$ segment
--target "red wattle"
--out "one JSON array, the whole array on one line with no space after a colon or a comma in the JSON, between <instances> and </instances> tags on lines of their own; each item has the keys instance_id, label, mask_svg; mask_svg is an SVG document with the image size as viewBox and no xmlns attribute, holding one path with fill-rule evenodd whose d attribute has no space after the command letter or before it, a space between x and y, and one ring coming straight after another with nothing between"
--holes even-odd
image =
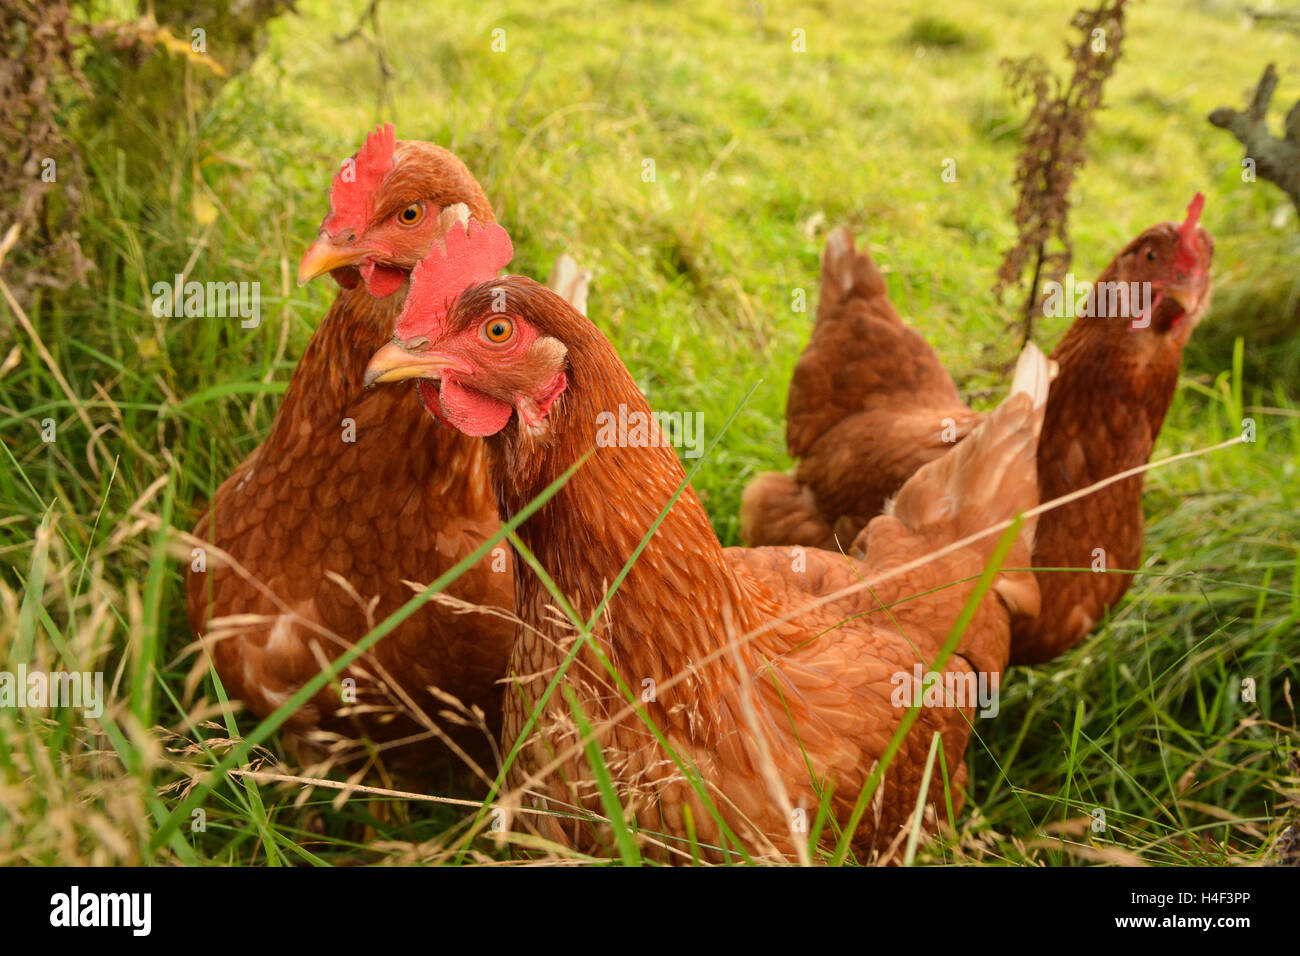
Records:
<instances>
[{"instance_id":1,"label":"red wattle","mask_svg":"<svg viewBox=\"0 0 1300 956\"><path fill-rule=\"evenodd\" d=\"M460 385L456 379L444 376L439 393L442 416L445 421L465 434L480 437L496 434L504 428L510 419L513 409L509 404Z\"/></svg>"},{"instance_id":2,"label":"red wattle","mask_svg":"<svg viewBox=\"0 0 1300 956\"><path fill-rule=\"evenodd\" d=\"M417 382L417 392L426 410L439 424L443 424L444 419L442 414L438 387L428 380Z\"/></svg>"},{"instance_id":3,"label":"red wattle","mask_svg":"<svg viewBox=\"0 0 1300 956\"><path fill-rule=\"evenodd\" d=\"M407 279L407 274L402 270L369 262L363 262L359 269L366 285L367 291L376 298L384 298L396 292Z\"/></svg>"},{"instance_id":4,"label":"red wattle","mask_svg":"<svg viewBox=\"0 0 1300 956\"><path fill-rule=\"evenodd\" d=\"M335 269L330 272L331 277L337 282L339 286L345 289L354 289L360 282L358 271L355 267L350 266L346 266Z\"/></svg>"}]
</instances>

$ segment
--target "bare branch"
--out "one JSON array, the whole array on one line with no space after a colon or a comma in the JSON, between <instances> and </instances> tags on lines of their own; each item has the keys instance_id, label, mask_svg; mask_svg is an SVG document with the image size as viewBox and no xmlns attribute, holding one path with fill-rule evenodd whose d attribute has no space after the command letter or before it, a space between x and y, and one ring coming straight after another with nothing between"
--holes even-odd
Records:
<instances>
[{"instance_id":1,"label":"bare branch","mask_svg":"<svg viewBox=\"0 0 1300 956\"><path fill-rule=\"evenodd\" d=\"M1284 138L1279 139L1268 132L1267 111L1278 83L1278 75L1274 64L1270 63L1265 70L1245 112L1226 107L1219 107L1208 116L1209 122L1232 133L1246 148L1246 159L1252 161L1257 175L1275 184L1285 192L1300 212L1300 100L1292 107L1286 118Z\"/></svg>"}]
</instances>

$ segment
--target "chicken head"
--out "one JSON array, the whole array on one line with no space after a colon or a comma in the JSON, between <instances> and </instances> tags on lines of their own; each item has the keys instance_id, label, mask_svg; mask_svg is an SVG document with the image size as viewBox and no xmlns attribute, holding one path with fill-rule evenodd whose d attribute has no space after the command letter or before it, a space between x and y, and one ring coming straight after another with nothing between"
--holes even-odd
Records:
<instances>
[{"instance_id":1,"label":"chicken head","mask_svg":"<svg viewBox=\"0 0 1300 956\"><path fill-rule=\"evenodd\" d=\"M330 194L330 213L324 218L317 237L301 261L298 278L299 286L327 272L343 287L352 288L361 282L372 296L382 299L403 287L411 271L445 235L450 225L468 215L484 223L496 222L484 192L462 162L448 150L424 141L396 141L392 124L382 124L368 136L365 144L335 175Z\"/></svg>"}]
</instances>

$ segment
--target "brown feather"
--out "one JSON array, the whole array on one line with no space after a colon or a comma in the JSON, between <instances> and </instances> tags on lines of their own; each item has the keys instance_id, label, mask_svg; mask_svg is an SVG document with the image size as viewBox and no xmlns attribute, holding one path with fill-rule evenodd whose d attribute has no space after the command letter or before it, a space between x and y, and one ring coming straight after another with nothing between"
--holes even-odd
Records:
<instances>
[{"instance_id":1,"label":"brown feather","mask_svg":"<svg viewBox=\"0 0 1300 956\"><path fill-rule=\"evenodd\" d=\"M428 584L497 530L497 512L486 481L481 443L433 421L410 386L366 391L360 385L367 358L389 338L401 296L376 301L359 288L341 292L303 354L269 436L222 484L194 533L233 557L252 580L217 560L187 578L188 612L193 631L215 637L213 656L227 693L263 717L318 671L317 652L330 661L413 596L404 581ZM498 686L514 633L507 621L482 613L458 614L430 602L341 675L357 680L357 707L347 708L335 687L326 687L286 725L300 734L319 729L351 738L395 739L421 730L385 687L384 672L434 718L444 707L425 689L432 684L483 710L495 731L501 710ZM447 592L473 605L511 607L511 574L493 570L489 557L461 576ZM213 628L211 621L231 615L265 615L262 623ZM459 734L480 758L487 752L482 734ZM344 442L344 418L355 421L355 442ZM436 743L417 748L421 754L442 749ZM331 572L347 580L346 588L330 578Z\"/></svg>"},{"instance_id":2,"label":"brown feather","mask_svg":"<svg viewBox=\"0 0 1300 956\"><path fill-rule=\"evenodd\" d=\"M268 437L221 485L194 533L215 546L206 571L187 574L187 608L192 631L207 638L225 691L262 718L301 686L414 595L406 581L426 586L476 548L499 527L496 507L487 482L481 443L433 421L410 384L367 390L362 386L365 363L390 338L406 293L406 285L385 299L372 298L361 286L341 291L303 353ZM426 604L339 676L356 681L356 703L346 700L335 685L324 688L285 724L295 747L316 755L336 744L356 754L358 741L392 741L419 733L425 737L384 760L421 775L442 768L445 749L429 732L422 712L479 762L490 760L501 714L500 685L515 629L497 613L456 609L434 601ZM479 222L496 222L483 190L456 156L432 143L399 141L376 196L350 204L373 213L365 230L390 221L395 212L418 200L444 208L463 202ZM505 547L460 576L447 592L450 597L493 611L512 608L511 575ZM429 687L438 688L484 714L489 732L463 728ZM408 273L418 257L390 263ZM356 441L344 441L346 420L351 420Z\"/></svg>"},{"instance_id":3,"label":"brown feather","mask_svg":"<svg viewBox=\"0 0 1300 956\"><path fill-rule=\"evenodd\" d=\"M666 515L596 625L593 638L625 684L639 694L649 685L661 688L644 707L682 759L698 768L724 821L753 852L795 853L791 809L816 816L818 785L833 783L832 811L842 825L906 711L891 700L896 676L933 662L996 539L987 539L866 590L777 624L778 617L886 567L890 569L954 540L964 523L929 517L910 528L899 516L877 519L866 563L815 549L722 549L695 492L688 487ZM608 341L586 319L528 280L512 276L466 292L449 317L445 336L454 336L489 314L498 289L504 289L511 313L564 345L568 388L551 409L545 435L525 432L514 419L486 441L492 482L503 513L516 513L589 449L593 453L563 487L519 528L521 538L580 616L588 618L685 477L675 453L666 447L611 447L597 442L599 415L624 403L629 414L650 413L648 405ZM685 837L688 806L699 842L715 846L722 837L713 817L642 723L635 717L614 720L625 699L594 653L584 648L562 679L592 723L602 727L601 752L625 805L644 829ZM971 443L961 461L927 477L951 497L981 502L982 516L995 521L1036 503L1033 445L1043 409L1018 399ZM960 807L970 706L925 707L888 771L879 802L867 814L853 843L868 858L895 847L916 802L932 734L942 734L955 805ZM503 743L511 746L576 639L538 576L521 563L516 566L516 604L524 625L512 658ZM561 766L531 789L558 808L578 804L603 813L593 774L576 744L576 727L564 693L553 693L512 771L516 787L561 754ZM946 671L999 675L1008 655L1009 616L1000 600L986 597ZM543 834L587 850L609 848L609 830L552 819ZM713 652L765 624L772 627L735 651L705 662ZM926 800L940 818L947 814L938 772ZM495 371L485 367L471 384L485 384ZM1002 494L988 485L1004 475Z\"/></svg>"},{"instance_id":4,"label":"brown feather","mask_svg":"<svg viewBox=\"0 0 1300 956\"><path fill-rule=\"evenodd\" d=\"M747 488L741 506L741 532L749 543L845 546L919 467L948 453L982 418L965 406L931 346L900 321L867 249L857 250L850 232L841 227L827 240L817 321L790 384L786 435L791 455L800 459L792 479L782 482L764 474ZM1147 461L1176 386L1183 345L1208 306L1213 239L1190 221L1153 226L1128 244L1097 280L1158 284L1199 255L1199 270L1194 277L1195 315L1186 315L1168 298L1155 307L1150 328L1139 330L1116 318L1079 317L1052 355L1061 371L1050 392L1038 460L1041 499L1047 501ZM1103 550L1108 569L1136 569L1143 547L1142 478L1136 477L1043 515L1032 560L1037 568L1080 567L1086 572L1038 572L1042 604L1039 615L1019 614L1014 621L1013 663L1046 661L1078 643L1130 587L1131 574L1092 573L1097 548Z\"/></svg>"}]
</instances>

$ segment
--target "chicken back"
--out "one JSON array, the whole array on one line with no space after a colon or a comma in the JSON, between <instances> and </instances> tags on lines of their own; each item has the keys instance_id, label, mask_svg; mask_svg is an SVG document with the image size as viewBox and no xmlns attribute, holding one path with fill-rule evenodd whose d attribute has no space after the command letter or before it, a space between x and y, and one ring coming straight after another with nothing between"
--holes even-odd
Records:
<instances>
[{"instance_id":1,"label":"chicken back","mask_svg":"<svg viewBox=\"0 0 1300 956\"><path fill-rule=\"evenodd\" d=\"M603 815L598 781L606 774L644 837L675 859L690 858L689 835L711 856L730 850L788 858L805 841L823 800L840 827L849 825L856 800L915 700L899 689L916 674L938 668L937 680L970 687L997 680L1007 661L1011 610L1034 613L1039 597L1032 573L1000 573L945 662L940 652L998 537L968 538L1036 504L1035 448L1047 395L1048 361L1035 349L1028 350L1012 396L975 429L957 453L923 467L906 483L891 512L869 524L864 561L806 548L723 549L675 454L656 430L622 444L598 441L600 423L612 408L647 417L651 410L613 348L593 325L548 290L520 276L471 288L415 348L385 347L366 373L373 381L416 376L463 395L467 420L485 432L491 482L503 514L516 514L582 458L574 475L519 528L520 539L565 599L562 603L525 562L516 564L516 607L522 623L511 663L503 743L527 738L512 768L514 786L560 816L518 816L551 839L592 852L611 849L611 829L571 815L573 805ZM890 858L900 845L919 796L924 796L926 829L947 815L943 779L959 808L965 776L963 756L976 701L958 693L920 707L852 839L862 858ZM927 794L920 793L928 753L936 734L943 744L944 769L935 768ZM1006 564L1025 566L1033 533L1031 518L1014 542ZM590 643L558 612L564 601L593 626ZM578 728L594 726L600 770ZM868 590L861 581L895 572ZM407 314L402 323L415 330L421 316ZM635 554L625 579L611 586ZM524 730L540 706L534 732Z\"/></svg>"},{"instance_id":2,"label":"chicken back","mask_svg":"<svg viewBox=\"0 0 1300 956\"><path fill-rule=\"evenodd\" d=\"M883 279L865 248L857 251L850 231L843 227L832 234L824 251L820 302L812 336L791 380L787 413L787 442L790 454L800 460L793 474L760 474L745 491L741 512L742 537L748 544L798 544L852 550L855 536L921 464L946 454L965 439L982 417L965 406L933 349L915 331L905 326L889 301ZM1204 197L1196 196L1184 222L1153 225L1128 244L1073 307L1084 306L1052 356L1061 372L1052 386L1038 456L1041 498L1046 502L1148 461L1176 386L1183 345L1209 307L1213 239L1198 223ZM1012 663L1044 662L1076 645L1126 592L1142 555L1142 478L1137 476L1043 514L1033 557L1043 595L1042 612L1035 618L1018 616L1013 626Z\"/></svg>"}]
</instances>

